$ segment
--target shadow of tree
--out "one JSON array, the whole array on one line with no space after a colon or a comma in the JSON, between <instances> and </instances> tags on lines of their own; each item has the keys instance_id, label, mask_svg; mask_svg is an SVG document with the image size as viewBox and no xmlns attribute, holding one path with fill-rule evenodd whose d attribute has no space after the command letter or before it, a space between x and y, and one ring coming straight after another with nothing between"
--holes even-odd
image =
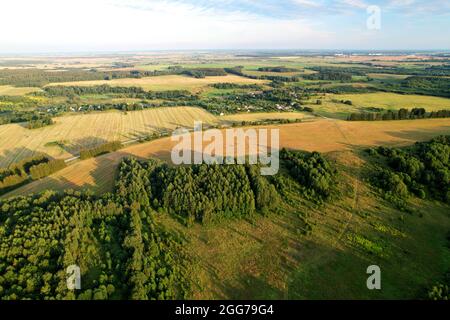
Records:
<instances>
[{"instance_id":1,"label":"shadow of tree","mask_svg":"<svg viewBox=\"0 0 450 320\"><path fill-rule=\"evenodd\" d=\"M419 129L413 130L391 131L387 131L386 133L393 137L411 141L412 142L420 141L429 140L441 134L450 134L450 125L448 126L443 126L435 127L431 129Z\"/></svg>"},{"instance_id":2,"label":"shadow of tree","mask_svg":"<svg viewBox=\"0 0 450 320\"><path fill-rule=\"evenodd\" d=\"M24 147L20 147L18 148L10 149L8 150L4 150L0 155L0 168L6 168L15 163L21 160L32 157L38 155L42 155L52 159L50 156L42 152L41 152Z\"/></svg>"},{"instance_id":3,"label":"shadow of tree","mask_svg":"<svg viewBox=\"0 0 450 320\"><path fill-rule=\"evenodd\" d=\"M62 149L69 153L73 155L75 155L79 153L81 149L91 148L107 143L108 141L102 138L91 136L90 137L86 137L61 144Z\"/></svg>"}]
</instances>

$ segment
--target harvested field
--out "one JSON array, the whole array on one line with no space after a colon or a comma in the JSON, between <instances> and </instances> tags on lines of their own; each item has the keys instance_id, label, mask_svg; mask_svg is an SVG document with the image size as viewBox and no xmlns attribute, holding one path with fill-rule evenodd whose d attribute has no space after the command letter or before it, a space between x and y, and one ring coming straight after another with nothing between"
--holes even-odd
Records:
<instances>
[{"instance_id":1,"label":"harvested field","mask_svg":"<svg viewBox=\"0 0 450 320\"><path fill-rule=\"evenodd\" d=\"M112 111L60 117L54 118L55 124L44 128L30 130L19 124L0 125L0 167L6 167L12 163L31 156L36 153L41 152L45 153L52 157L65 159L70 158L77 154L81 148L91 147L110 141L128 141L153 132L174 129L179 126L193 127L195 120L213 124L217 119L212 115L201 108L187 107L171 107L169 108L159 108L141 111L125 112Z\"/></svg>"},{"instance_id":2,"label":"harvested field","mask_svg":"<svg viewBox=\"0 0 450 320\"><path fill-rule=\"evenodd\" d=\"M427 140L439 134L450 134L450 119L437 119L379 122L350 122L320 119L316 121L277 126L264 126L268 128L280 128L280 147L311 151L330 152L335 151L352 150L375 145L400 146L410 144L416 141ZM54 175L32 183L16 190L5 196L34 193L49 189L61 191L68 188L83 189L88 188L100 193L111 190L113 186L115 169L123 157L130 156L143 158L156 157L170 161L170 151L175 144L170 137L128 147L118 152L109 154L93 159L78 162L59 172Z\"/></svg>"}]
</instances>

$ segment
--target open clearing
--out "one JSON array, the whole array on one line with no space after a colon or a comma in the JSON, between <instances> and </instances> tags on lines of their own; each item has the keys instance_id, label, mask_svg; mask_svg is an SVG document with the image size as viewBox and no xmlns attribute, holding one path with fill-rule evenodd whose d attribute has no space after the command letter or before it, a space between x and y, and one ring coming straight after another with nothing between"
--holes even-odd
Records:
<instances>
[{"instance_id":1,"label":"open clearing","mask_svg":"<svg viewBox=\"0 0 450 320\"><path fill-rule=\"evenodd\" d=\"M77 154L81 148L91 147L109 141L128 141L156 131L172 130L179 126L191 128L196 120L206 123L216 123L216 117L202 109L191 107L170 107L166 108L158 108L141 111L135 111L126 113L117 111L92 113L88 114L68 116L54 118L55 124L42 128L30 130L19 124L0 125L0 167L6 167L12 163L31 156L36 153L41 152L45 153L52 157L66 159L70 158Z\"/></svg>"},{"instance_id":2,"label":"open clearing","mask_svg":"<svg viewBox=\"0 0 450 320\"><path fill-rule=\"evenodd\" d=\"M18 96L25 95L29 93L40 91L40 89L39 88L25 87L16 87L7 85L5 86L0 86L0 97L1 95Z\"/></svg>"},{"instance_id":3,"label":"open clearing","mask_svg":"<svg viewBox=\"0 0 450 320\"><path fill-rule=\"evenodd\" d=\"M91 86L98 85L123 86L127 87L134 86L141 87L146 90L158 91L179 90L187 90L195 92L199 91L211 84L218 83L254 84L260 84L268 82L264 80L255 80L233 75L208 77L200 79L185 76L173 75L168 75L166 76L160 76L140 78L135 79L131 78L107 80L85 81L68 82L49 84L49 86L55 85L68 86Z\"/></svg>"},{"instance_id":4,"label":"open clearing","mask_svg":"<svg viewBox=\"0 0 450 320\"><path fill-rule=\"evenodd\" d=\"M422 107L429 111L433 111L445 109L450 109L450 99L438 97L417 95L404 95L392 93L367 93L365 94L339 94L326 96L330 99L329 100L333 99L342 100L351 100L354 107L375 107L389 109L396 109L405 108L409 109L417 107Z\"/></svg>"},{"instance_id":5,"label":"open clearing","mask_svg":"<svg viewBox=\"0 0 450 320\"><path fill-rule=\"evenodd\" d=\"M381 145L397 146L410 144L416 141L427 140L439 134L450 134L450 119L436 119L374 122L351 122L320 119L322 120L278 126L263 126L267 128L280 128L280 146L294 149L325 152L352 150L361 148L366 146ZM81 189L90 189L96 192L110 191L114 183L114 173L119 162L126 156L131 156L142 158L156 157L169 161L171 149L176 144L169 138L164 138L146 143L130 146L119 151L96 158L78 162L51 176L31 183L15 190L5 196L35 193L48 189L61 191L68 188Z\"/></svg>"}]
</instances>

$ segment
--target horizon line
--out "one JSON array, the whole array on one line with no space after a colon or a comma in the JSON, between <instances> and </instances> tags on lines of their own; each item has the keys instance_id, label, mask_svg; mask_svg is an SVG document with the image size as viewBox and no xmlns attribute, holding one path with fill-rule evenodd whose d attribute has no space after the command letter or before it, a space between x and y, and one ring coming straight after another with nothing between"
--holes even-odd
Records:
<instances>
[{"instance_id":1,"label":"horizon line","mask_svg":"<svg viewBox=\"0 0 450 320\"><path fill-rule=\"evenodd\" d=\"M0 51L0 56L23 55L48 55L79 54L102 54L106 55L111 54L134 54L138 53L179 52L250 52L259 53L282 52L312 53L316 52L320 53L324 52L335 53L396 53L450 53L450 49L362 49L346 48L310 49L288 48L258 48L252 49L246 48L224 49L209 49L205 48L203 49L146 49L124 50L92 50L48 51L30 51L8 52L4 52Z\"/></svg>"}]
</instances>

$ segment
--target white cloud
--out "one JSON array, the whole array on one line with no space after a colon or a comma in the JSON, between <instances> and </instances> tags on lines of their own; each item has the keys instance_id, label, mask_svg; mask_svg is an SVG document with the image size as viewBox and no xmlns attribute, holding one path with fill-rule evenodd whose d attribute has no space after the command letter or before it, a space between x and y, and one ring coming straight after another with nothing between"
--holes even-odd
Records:
<instances>
[{"instance_id":1,"label":"white cloud","mask_svg":"<svg viewBox=\"0 0 450 320\"><path fill-rule=\"evenodd\" d=\"M291 0L296 4L302 6L316 8L323 7L323 3L320 2L316 0Z\"/></svg>"},{"instance_id":2,"label":"white cloud","mask_svg":"<svg viewBox=\"0 0 450 320\"><path fill-rule=\"evenodd\" d=\"M390 0L389 3L390 6L395 7L399 7L408 6L415 3L415 0Z\"/></svg>"},{"instance_id":3,"label":"white cloud","mask_svg":"<svg viewBox=\"0 0 450 320\"><path fill-rule=\"evenodd\" d=\"M450 15L450 1L446 0L389 0L386 6L388 10L399 12L406 14L423 14L427 15L429 14Z\"/></svg>"},{"instance_id":4,"label":"white cloud","mask_svg":"<svg viewBox=\"0 0 450 320\"><path fill-rule=\"evenodd\" d=\"M366 1L360 0L339 0L339 2L350 7L352 7L361 9L365 9L370 5L365 2Z\"/></svg>"},{"instance_id":5,"label":"white cloud","mask_svg":"<svg viewBox=\"0 0 450 320\"><path fill-rule=\"evenodd\" d=\"M162 49L182 49L256 47L264 48L275 47L312 47L315 41L321 41L329 37L329 33L320 30L320 24L300 19L275 19L237 11L233 12L220 12L213 9L180 2L158 0L152 1L135 0L131 1L117 0L79 0L75 1L61 0L21 0L7 1L1 0L0 11L3 17L0 21L0 30L9 30L0 34L0 51L50 51L121 50Z\"/></svg>"},{"instance_id":6,"label":"white cloud","mask_svg":"<svg viewBox=\"0 0 450 320\"><path fill-rule=\"evenodd\" d=\"M366 30L366 8L368 0L336 0L331 4L325 1L301 0L277 0L273 2L256 0L221 0L219 5L212 0L90 0L0 0L0 52L47 51L123 51L165 49L222 49L245 48L360 48L371 45L362 41L368 37L362 32ZM406 9L416 13L420 12L429 17L427 21L434 21L430 11L438 2L441 6L437 10L443 11L450 4L435 0L385 0L383 8L405 15ZM398 44L412 34L399 27ZM446 30L442 26L436 28L435 36L444 35ZM377 47L384 46L382 35L387 36L383 28ZM289 14L282 14L283 3L290 6L287 10ZM410 37L419 44L427 39ZM280 14L272 14L275 10Z\"/></svg>"}]
</instances>

